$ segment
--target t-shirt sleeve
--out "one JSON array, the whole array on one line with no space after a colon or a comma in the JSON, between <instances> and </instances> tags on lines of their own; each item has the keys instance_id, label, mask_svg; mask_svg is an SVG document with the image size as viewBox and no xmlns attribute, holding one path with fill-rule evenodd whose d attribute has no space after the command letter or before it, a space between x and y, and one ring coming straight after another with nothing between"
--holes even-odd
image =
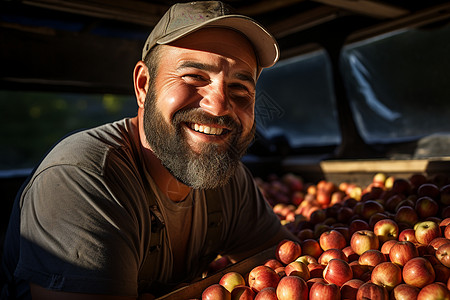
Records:
<instances>
[{"instance_id":1,"label":"t-shirt sleeve","mask_svg":"<svg viewBox=\"0 0 450 300\"><path fill-rule=\"evenodd\" d=\"M224 209L224 224L225 231L223 232L225 244L223 254L236 254L256 248L264 243L278 232L281 228L281 224L279 218L274 214L272 209L262 195L254 181L250 171L243 165L238 170L235 176L230 183L229 188L225 192L225 198L223 199Z\"/></svg>"},{"instance_id":2,"label":"t-shirt sleeve","mask_svg":"<svg viewBox=\"0 0 450 300\"><path fill-rule=\"evenodd\" d=\"M142 249L139 245L139 234L145 224L139 224L136 211L141 210L136 201L140 196L134 185L127 181L127 174L110 174L109 178L73 165L61 165L48 168L36 176L22 196L21 206L21 233L20 256L15 275L23 279L33 282L46 288L70 292L109 294L137 296L137 279ZM135 199L128 202L123 199Z\"/></svg>"}]
</instances>

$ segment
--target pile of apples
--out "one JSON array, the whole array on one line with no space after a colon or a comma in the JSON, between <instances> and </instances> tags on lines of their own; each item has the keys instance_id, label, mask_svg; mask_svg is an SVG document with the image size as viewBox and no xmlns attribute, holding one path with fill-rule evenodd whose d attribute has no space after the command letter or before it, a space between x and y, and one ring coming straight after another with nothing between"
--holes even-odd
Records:
<instances>
[{"instance_id":1,"label":"pile of apples","mask_svg":"<svg viewBox=\"0 0 450 300\"><path fill-rule=\"evenodd\" d=\"M220 280L203 291L201 300L212 299L254 300L263 299L291 300L298 299L421 299L450 299L450 183L445 175L431 178L416 173L408 179L387 177L383 174L374 175L373 182L364 188L344 183L337 185L322 180L316 185L304 185L297 176L289 174L280 181L285 188L278 184L276 193L265 190L271 182L259 182L264 195L272 202L274 210L280 217L281 221L297 237L298 241L284 240L276 248L273 258L255 267L247 275L229 271ZM293 202L295 193L303 193L303 199L297 203ZM274 202L274 195L285 194L283 202ZM294 189L287 188L289 182L295 182ZM291 214L280 209L288 207Z\"/></svg>"}]
</instances>

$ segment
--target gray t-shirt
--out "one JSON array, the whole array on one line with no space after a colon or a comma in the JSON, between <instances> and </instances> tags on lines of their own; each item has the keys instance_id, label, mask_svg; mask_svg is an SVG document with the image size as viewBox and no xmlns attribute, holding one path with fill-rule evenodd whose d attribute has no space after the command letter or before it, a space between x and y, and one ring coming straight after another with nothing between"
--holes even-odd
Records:
<instances>
[{"instance_id":1,"label":"gray t-shirt","mask_svg":"<svg viewBox=\"0 0 450 300\"><path fill-rule=\"evenodd\" d=\"M162 194L145 169L139 143L139 134L129 118L120 121L77 133L66 138L56 145L37 168L19 198L20 220L20 239L11 239L7 253L12 253L12 249L18 249L18 261L14 273L17 278L35 283L47 288L70 292L112 294L138 296L138 278L146 254L149 250L151 231L151 215L149 211L149 198L155 196L164 221L175 215L186 217L190 234L174 232L181 224L169 224L161 231L162 247L159 253L158 270L155 282L170 283L175 277L171 243L186 244L184 274L195 275L190 272L196 269L204 249L207 224L206 192L199 190L193 191L185 202L174 208ZM221 202L222 218L222 229L217 248L220 254L234 254L260 245L277 232L281 226L278 219L261 196L248 171L241 163L236 174L225 187L214 191L214 198ZM6 254L4 259L14 259ZM185 241L179 241L179 237L185 237Z\"/></svg>"}]
</instances>

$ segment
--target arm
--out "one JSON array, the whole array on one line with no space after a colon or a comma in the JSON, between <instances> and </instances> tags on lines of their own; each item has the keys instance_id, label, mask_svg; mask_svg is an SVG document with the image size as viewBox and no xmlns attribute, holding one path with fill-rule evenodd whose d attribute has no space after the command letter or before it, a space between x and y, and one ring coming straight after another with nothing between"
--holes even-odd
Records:
<instances>
[{"instance_id":1,"label":"arm","mask_svg":"<svg viewBox=\"0 0 450 300\"><path fill-rule=\"evenodd\" d=\"M284 227L282 226L275 236L272 237L259 247L250 250L246 252L237 254L230 256L229 257L232 262L235 263L239 261L254 255L273 246L275 246L281 241L285 239L288 239L293 240L299 242L298 238L295 236Z\"/></svg>"},{"instance_id":2,"label":"arm","mask_svg":"<svg viewBox=\"0 0 450 300\"><path fill-rule=\"evenodd\" d=\"M31 293L32 295L32 299L37 299L37 300L41 299L48 300L152 300L156 298L149 294L144 294L139 296L139 298L124 296L102 295L94 294L90 294L72 293L50 290L44 288L38 285L34 284L30 284Z\"/></svg>"}]
</instances>

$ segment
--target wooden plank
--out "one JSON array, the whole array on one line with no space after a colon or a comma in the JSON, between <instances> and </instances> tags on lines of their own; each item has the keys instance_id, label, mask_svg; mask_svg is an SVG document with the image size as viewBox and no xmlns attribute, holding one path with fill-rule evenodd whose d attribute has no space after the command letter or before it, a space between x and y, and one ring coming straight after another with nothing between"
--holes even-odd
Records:
<instances>
[{"instance_id":1,"label":"wooden plank","mask_svg":"<svg viewBox=\"0 0 450 300\"><path fill-rule=\"evenodd\" d=\"M351 11L379 18L395 18L403 16L409 14L408 10L391 5L379 2L367 0L359 0L355 1L343 0L312 0L318 2L332 6L342 8Z\"/></svg>"},{"instance_id":2,"label":"wooden plank","mask_svg":"<svg viewBox=\"0 0 450 300\"><path fill-rule=\"evenodd\" d=\"M221 277L225 274L231 271L234 271L239 273L245 277L248 272L255 267L264 263L267 259L275 257L275 247L271 247L249 258L234 264L218 272L199 281L193 283L187 286L183 287L161 297L157 298L157 300L172 300L201 298L201 292L209 286L213 284L218 283Z\"/></svg>"}]
</instances>

